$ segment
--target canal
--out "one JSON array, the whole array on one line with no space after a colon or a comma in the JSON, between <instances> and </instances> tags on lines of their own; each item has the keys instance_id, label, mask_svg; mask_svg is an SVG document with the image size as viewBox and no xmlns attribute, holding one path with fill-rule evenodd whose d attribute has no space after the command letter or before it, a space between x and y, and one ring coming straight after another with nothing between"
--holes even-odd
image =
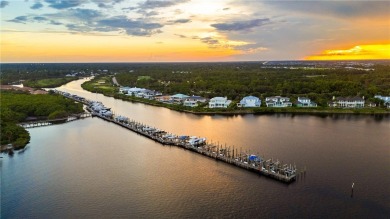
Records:
<instances>
[{"instance_id":1,"label":"canal","mask_svg":"<svg viewBox=\"0 0 390 219\"><path fill-rule=\"evenodd\" d=\"M324 217L385 218L390 214L390 171L390 117L382 117L350 115L316 116L284 114L229 116L200 116L142 104L126 102L82 90L80 86L84 80L77 80L58 89L102 102L116 113L176 134L206 137L214 142L230 145L288 163L294 163L302 169L305 165L308 172L294 183L287 185L176 147L163 146L125 129L97 118L89 118L59 125L30 129L31 141L26 150L18 152L12 157L3 154L1 161L1 208L2 218L94 218L98 217L159 218L245 218L249 217L276 218L320 218ZM354 190L352 195L351 186L354 181Z\"/></svg>"}]
</instances>

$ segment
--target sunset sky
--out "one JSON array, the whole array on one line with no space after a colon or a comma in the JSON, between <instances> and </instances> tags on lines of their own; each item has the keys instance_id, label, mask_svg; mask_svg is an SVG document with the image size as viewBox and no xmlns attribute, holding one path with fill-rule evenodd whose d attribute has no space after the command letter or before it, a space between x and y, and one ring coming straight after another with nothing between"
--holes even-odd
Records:
<instances>
[{"instance_id":1,"label":"sunset sky","mask_svg":"<svg viewBox=\"0 0 390 219\"><path fill-rule=\"evenodd\" d=\"M58 0L10 0L0 1L1 19L1 62L159 62L192 61L245 61L268 60L327 60L350 59L390 59L390 1L288 1L230 0Z\"/></svg>"}]
</instances>

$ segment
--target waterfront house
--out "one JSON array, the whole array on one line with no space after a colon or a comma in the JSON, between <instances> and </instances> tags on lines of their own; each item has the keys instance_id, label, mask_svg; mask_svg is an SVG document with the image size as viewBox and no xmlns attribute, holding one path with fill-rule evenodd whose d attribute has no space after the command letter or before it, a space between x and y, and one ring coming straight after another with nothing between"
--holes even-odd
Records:
<instances>
[{"instance_id":1,"label":"waterfront house","mask_svg":"<svg viewBox=\"0 0 390 219\"><path fill-rule=\"evenodd\" d=\"M135 96L139 93L145 90L144 88L132 87L128 89L127 90L127 95L134 96Z\"/></svg>"},{"instance_id":2,"label":"waterfront house","mask_svg":"<svg viewBox=\"0 0 390 219\"><path fill-rule=\"evenodd\" d=\"M137 97L148 99L154 99L154 97L158 95L158 92L154 91L155 90L144 89L135 94L136 98Z\"/></svg>"},{"instance_id":3,"label":"waterfront house","mask_svg":"<svg viewBox=\"0 0 390 219\"><path fill-rule=\"evenodd\" d=\"M190 96L182 94L176 94L171 96L171 100L176 103L182 103L186 98L190 97Z\"/></svg>"},{"instance_id":4,"label":"waterfront house","mask_svg":"<svg viewBox=\"0 0 390 219\"><path fill-rule=\"evenodd\" d=\"M119 90L120 93L127 94L129 89L131 88L129 87L125 86L127 87L120 87Z\"/></svg>"},{"instance_id":5,"label":"waterfront house","mask_svg":"<svg viewBox=\"0 0 390 219\"><path fill-rule=\"evenodd\" d=\"M266 106L269 107L291 107L292 105L291 101L290 103L290 98L286 97L277 96L273 96L271 97L266 97Z\"/></svg>"},{"instance_id":6,"label":"waterfront house","mask_svg":"<svg viewBox=\"0 0 390 219\"><path fill-rule=\"evenodd\" d=\"M376 95L374 97L378 99L380 99L384 101L384 105L388 108L390 108L390 96L386 96Z\"/></svg>"},{"instance_id":7,"label":"waterfront house","mask_svg":"<svg viewBox=\"0 0 390 219\"><path fill-rule=\"evenodd\" d=\"M154 99L155 95L156 96L162 95L162 93L154 90L149 90L149 89L133 87L134 88L126 87L121 87L119 90L120 92L130 96L133 96L141 98L150 99Z\"/></svg>"},{"instance_id":8,"label":"waterfront house","mask_svg":"<svg viewBox=\"0 0 390 219\"><path fill-rule=\"evenodd\" d=\"M171 96L167 95L162 95L164 96L156 96L153 98L157 101L164 103L170 104L172 103Z\"/></svg>"},{"instance_id":9,"label":"waterfront house","mask_svg":"<svg viewBox=\"0 0 390 219\"><path fill-rule=\"evenodd\" d=\"M317 107L317 104L309 99L310 98L304 97L298 97L298 100L296 102L296 106L299 107Z\"/></svg>"},{"instance_id":10,"label":"waterfront house","mask_svg":"<svg viewBox=\"0 0 390 219\"><path fill-rule=\"evenodd\" d=\"M366 102L365 105L367 107L373 108L376 107L376 103L370 102Z\"/></svg>"},{"instance_id":11,"label":"waterfront house","mask_svg":"<svg viewBox=\"0 0 390 219\"><path fill-rule=\"evenodd\" d=\"M208 100L207 99L199 96L191 96L187 98L186 98L183 103L184 106L194 107L198 106L198 104L199 102L204 103Z\"/></svg>"},{"instance_id":12,"label":"waterfront house","mask_svg":"<svg viewBox=\"0 0 390 219\"><path fill-rule=\"evenodd\" d=\"M258 97L252 96L247 96L245 97L238 103L237 104L238 107L260 107L261 105L261 101Z\"/></svg>"},{"instance_id":13,"label":"waterfront house","mask_svg":"<svg viewBox=\"0 0 390 219\"><path fill-rule=\"evenodd\" d=\"M227 97L215 97L211 99L210 98L209 104L209 108L227 108L230 104L232 101L227 99Z\"/></svg>"},{"instance_id":14,"label":"waterfront house","mask_svg":"<svg viewBox=\"0 0 390 219\"><path fill-rule=\"evenodd\" d=\"M365 103L364 97L360 97L356 96L357 97L336 97L338 98L333 97L332 101L329 103L329 107L344 108L363 108Z\"/></svg>"}]
</instances>

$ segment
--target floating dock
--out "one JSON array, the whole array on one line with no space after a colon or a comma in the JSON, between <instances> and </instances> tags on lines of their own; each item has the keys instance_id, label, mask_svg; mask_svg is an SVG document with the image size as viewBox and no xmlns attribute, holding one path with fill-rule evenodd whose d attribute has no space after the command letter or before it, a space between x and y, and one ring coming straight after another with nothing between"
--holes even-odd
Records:
<instances>
[{"instance_id":1,"label":"floating dock","mask_svg":"<svg viewBox=\"0 0 390 219\"><path fill-rule=\"evenodd\" d=\"M266 159L258 155L240 151L236 148L228 146L224 146L207 142L205 138L201 138L186 136L180 136L172 134L154 127L149 126L122 116L116 116L109 111L109 108L104 107L103 104L63 92L54 91L66 97L87 105L87 110L91 112L91 115L113 123L157 142L163 145L168 145L175 146L195 152L213 159L221 161L277 180L286 183L290 183L296 180L298 171L295 165L288 164L284 164L278 160L270 159Z\"/></svg>"}]
</instances>

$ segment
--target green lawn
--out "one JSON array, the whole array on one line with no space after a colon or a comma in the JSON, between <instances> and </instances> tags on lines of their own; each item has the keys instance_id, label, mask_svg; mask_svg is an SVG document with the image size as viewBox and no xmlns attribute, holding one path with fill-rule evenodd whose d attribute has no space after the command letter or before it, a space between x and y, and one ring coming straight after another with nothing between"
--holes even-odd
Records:
<instances>
[{"instance_id":1,"label":"green lawn","mask_svg":"<svg viewBox=\"0 0 390 219\"><path fill-rule=\"evenodd\" d=\"M79 79L76 77L68 77L64 78L54 78L46 79L34 80L30 80L24 81L23 85L27 87L40 88L52 88L60 86L74 80Z\"/></svg>"},{"instance_id":2,"label":"green lawn","mask_svg":"<svg viewBox=\"0 0 390 219\"><path fill-rule=\"evenodd\" d=\"M96 92L104 94L108 96L112 96L119 91L117 87L113 85L111 77L107 76L103 76L105 77L98 77L86 82L82 84L83 89L87 90L91 92Z\"/></svg>"},{"instance_id":3,"label":"green lawn","mask_svg":"<svg viewBox=\"0 0 390 219\"><path fill-rule=\"evenodd\" d=\"M138 76L137 81L142 80L149 80L152 78L149 76Z\"/></svg>"}]
</instances>

